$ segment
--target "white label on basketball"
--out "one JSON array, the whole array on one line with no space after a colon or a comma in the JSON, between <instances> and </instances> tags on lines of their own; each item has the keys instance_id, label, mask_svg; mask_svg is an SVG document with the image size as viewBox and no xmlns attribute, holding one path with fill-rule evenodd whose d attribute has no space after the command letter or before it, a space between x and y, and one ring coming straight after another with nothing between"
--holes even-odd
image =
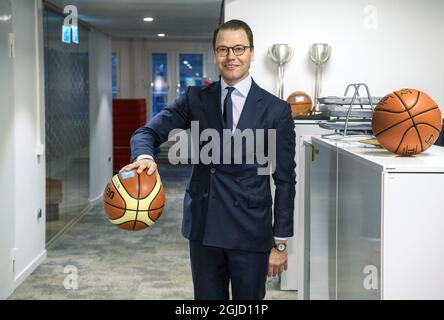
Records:
<instances>
[{"instance_id":1,"label":"white label on basketball","mask_svg":"<svg viewBox=\"0 0 444 320\"><path fill-rule=\"evenodd\" d=\"M135 175L134 171L129 171L127 172L123 172L122 175L122 179L126 179L130 178L135 177Z\"/></svg>"}]
</instances>

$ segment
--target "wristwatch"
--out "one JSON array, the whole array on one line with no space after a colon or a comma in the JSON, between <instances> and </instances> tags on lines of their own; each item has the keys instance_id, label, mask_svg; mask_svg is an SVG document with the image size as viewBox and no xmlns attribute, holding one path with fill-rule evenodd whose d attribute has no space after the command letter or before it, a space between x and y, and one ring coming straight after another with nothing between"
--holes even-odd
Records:
<instances>
[{"instance_id":1,"label":"wristwatch","mask_svg":"<svg viewBox=\"0 0 444 320\"><path fill-rule=\"evenodd\" d=\"M285 251L287 247L287 243L275 243L274 247L277 251L281 252Z\"/></svg>"}]
</instances>

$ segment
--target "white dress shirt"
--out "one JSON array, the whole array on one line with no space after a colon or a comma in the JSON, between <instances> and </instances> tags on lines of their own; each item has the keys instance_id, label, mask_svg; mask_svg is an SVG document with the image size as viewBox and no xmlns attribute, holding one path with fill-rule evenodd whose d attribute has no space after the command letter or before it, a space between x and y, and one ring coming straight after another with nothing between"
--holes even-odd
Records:
<instances>
[{"instance_id":1,"label":"white dress shirt","mask_svg":"<svg viewBox=\"0 0 444 320\"><path fill-rule=\"evenodd\" d=\"M249 74L247 77L239 82L233 86L231 86L235 88L231 94L233 109L233 126L232 133L236 128L238 123L243 109L245 104L246 99L250 90L252 82L252 78ZM229 91L225 89L230 86L225 82L221 76L221 104L222 116L223 114L223 105L228 92Z\"/></svg>"}]
</instances>

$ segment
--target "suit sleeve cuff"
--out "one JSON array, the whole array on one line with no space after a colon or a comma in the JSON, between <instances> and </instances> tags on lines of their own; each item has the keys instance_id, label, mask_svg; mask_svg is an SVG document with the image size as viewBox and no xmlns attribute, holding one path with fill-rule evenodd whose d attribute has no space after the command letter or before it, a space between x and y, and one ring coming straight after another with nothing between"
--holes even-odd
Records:
<instances>
[{"instance_id":1,"label":"suit sleeve cuff","mask_svg":"<svg viewBox=\"0 0 444 320\"><path fill-rule=\"evenodd\" d=\"M136 161L138 161L144 159L149 159L154 161L154 159L151 155L141 154L143 155L139 155L136 159Z\"/></svg>"}]
</instances>

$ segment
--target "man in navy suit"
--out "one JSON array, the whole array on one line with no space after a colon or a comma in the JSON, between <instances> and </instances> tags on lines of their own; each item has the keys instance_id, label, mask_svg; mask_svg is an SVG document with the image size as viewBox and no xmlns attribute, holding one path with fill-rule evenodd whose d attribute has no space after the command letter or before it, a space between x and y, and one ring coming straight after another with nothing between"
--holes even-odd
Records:
<instances>
[{"instance_id":1,"label":"man in navy suit","mask_svg":"<svg viewBox=\"0 0 444 320\"><path fill-rule=\"evenodd\" d=\"M287 256L286 243L288 238L293 236L293 215L295 191L295 132L289 104L259 87L249 75L249 69L254 57L253 35L248 25L241 20L230 20L215 30L213 39L214 59L221 76L219 81L203 88L189 87L185 95L151 119L146 125L135 132L131 140L133 162L120 171L137 168L140 174L146 169L148 174L156 173L157 167L153 157L154 148L167 140L170 130L190 128L192 121L198 121L200 133L206 129L213 129L223 135L223 130L233 133L247 129L257 132L274 131L276 139L274 148L264 144L265 151L272 149L276 152L272 175L276 187L273 211L270 185L270 174L262 175L257 171L264 166L256 160L252 163L245 163L245 156L241 164L233 163L233 155L230 163L215 161L206 165L201 161L193 166L192 174L186 189L182 233L189 241L192 272L195 299L229 299L229 282L231 282L232 299L264 299L267 276L277 276L287 269ZM229 151L221 146L220 157ZM233 152L245 151L244 141L241 149ZM201 143L200 149L206 145Z\"/></svg>"}]
</instances>

